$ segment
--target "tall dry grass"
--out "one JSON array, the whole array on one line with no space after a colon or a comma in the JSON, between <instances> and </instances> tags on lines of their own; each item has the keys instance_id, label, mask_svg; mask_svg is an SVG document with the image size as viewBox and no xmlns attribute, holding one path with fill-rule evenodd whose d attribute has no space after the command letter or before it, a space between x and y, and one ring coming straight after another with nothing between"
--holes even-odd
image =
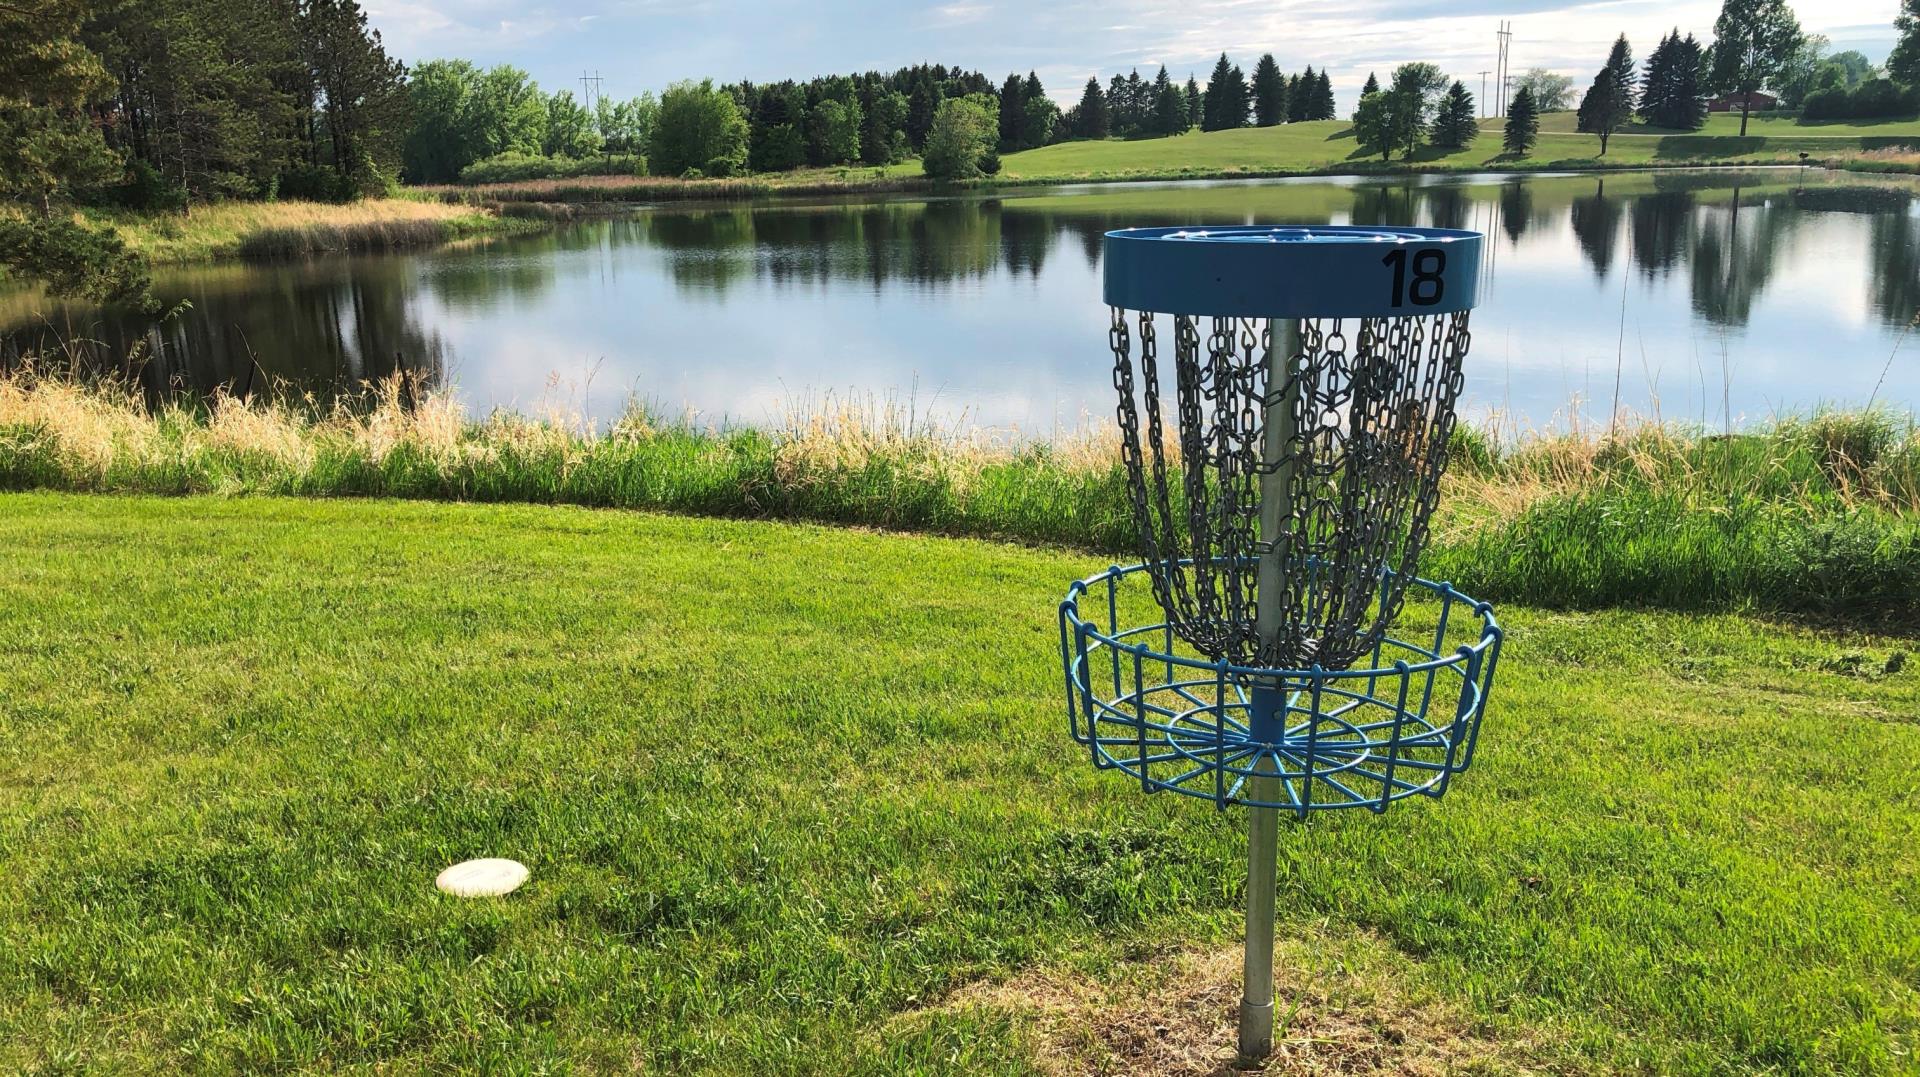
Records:
<instances>
[{"instance_id":1,"label":"tall dry grass","mask_svg":"<svg viewBox=\"0 0 1920 1077\"><path fill-rule=\"evenodd\" d=\"M932 182L924 177L884 174L870 168L843 168L737 178L710 178L688 179L660 176L581 176L467 185L457 184L416 187L417 193L455 204L484 204L492 202L650 202L700 200L747 200L775 195L794 196L858 193L919 192L932 189Z\"/></svg>"},{"instance_id":2,"label":"tall dry grass","mask_svg":"<svg viewBox=\"0 0 1920 1077\"><path fill-rule=\"evenodd\" d=\"M477 207L417 199L389 198L342 204L294 201L219 203L194 207L190 213L138 213L130 211L87 211L109 222L130 245L156 263L177 262L236 256L271 257L338 251L385 250L436 243L493 228L499 223L495 215Z\"/></svg>"},{"instance_id":3,"label":"tall dry grass","mask_svg":"<svg viewBox=\"0 0 1920 1077\"><path fill-rule=\"evenodd\" d=\"M827 399L791 410L769 429L703 426L634 409L603 431L571 414L469 416L454 398L393 380L345 400L208 398L150 407L126 389L38 376L32 370L0 376L0 488L179 494L365 496L563 503L832 522L1071 545L1121 557L1131 552L1133 528L1116 437L1099 427L1043 441L929 419L896 401ZM1739 607L1920 621L1920 436L1912 418L1885 412L1825 412L1781 419L1729 437L1649 422L1625 422L1610 430L1519 434L1486 426L1460 429L1424 569L1485 597L1574 606L1633 604L1679 608Z\"/></svg>"}]
</instances>

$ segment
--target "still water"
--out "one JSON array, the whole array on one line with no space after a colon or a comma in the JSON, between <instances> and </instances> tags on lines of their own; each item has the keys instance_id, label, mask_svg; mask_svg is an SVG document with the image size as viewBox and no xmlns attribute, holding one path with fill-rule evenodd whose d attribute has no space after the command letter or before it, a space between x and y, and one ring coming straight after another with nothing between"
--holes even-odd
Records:
<instances>
[{"instance_id":1,"label":"still water","mask_svg":"<svg viewBox=\"0 0 1920 1077\"><path fill-rule=\"evenodd\" d=\"M1798 169L1607 175L1195 183L1063 188L991 197L662 208L572 224L547 235L483 241L420 253L178 268L157 274L157 293L192 307L157 327L20 293L0 293L1 354L66 341L110 363L146 338L140 375L149 387L262 387L272 379L321 394L405 366L455 389L472 408L561 409L606 419L637 397L668 413L759 423L832 395L892 399L954 419L1043 435L1107 415L1106 309L1100 301L1100 234L1118 226L1195 223L1414 224L1481 229L1491 236L1468 370L1466 412L1538 427L1608 415L1614 407L1717 426L1828 403L1920 402L1920 340L1905 335L1920 306L1920 184Z\"/></svg>"}]
</instances>

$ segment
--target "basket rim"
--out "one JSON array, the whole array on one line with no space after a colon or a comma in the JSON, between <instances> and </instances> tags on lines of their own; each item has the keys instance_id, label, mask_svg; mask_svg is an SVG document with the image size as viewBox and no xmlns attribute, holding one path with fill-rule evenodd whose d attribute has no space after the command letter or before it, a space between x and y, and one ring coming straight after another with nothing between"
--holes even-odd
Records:
<instances>
[{"instance_id":1,"label":"basket rim","mask_svg":"<svg viewBox=\"0 0 1920 1077\"><path fill-rule=\"evenodd\" d=\"M1399 676L1467 665L1496 646L1504 636L1490 602L1475 599L1456 590L1451 584L1415 576L1408 583L1440 597L1449 610L1454 603L1466 604L1481 620L1480 638L1445 654L1387 635L1381 641L1429 658L1418 662L1397 661L1389 665L1330 670L1316 664L1307 668L1249 666L1169 653L1140 643L1129 642L1127 637L1168 630L1170 622L1165 620L1108 630L1081 616L1078 602L1097 585L1115 587L1128 576L1148 571L1150 565L1144 562L1126 566L1112 565L1104 571L1073 582L1058 608L1062 629L1078 642L1089 640L1138 659L1239 678L1325 682L1337 680ZM1392 568L1382 568L1383 574L1393 574ZM1191 557L1180 563L1192 564Z\"/></svg>"}]
</instances>

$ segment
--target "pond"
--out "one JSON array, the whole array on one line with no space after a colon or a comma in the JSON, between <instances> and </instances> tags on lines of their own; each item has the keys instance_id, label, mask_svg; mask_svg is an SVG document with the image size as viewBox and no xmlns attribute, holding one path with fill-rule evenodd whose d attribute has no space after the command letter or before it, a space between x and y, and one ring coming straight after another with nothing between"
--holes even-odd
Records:
<instances>
[{"instance_id":1,"label":"pond","mask_svg":"<svg viewBox=\"0 0 1920 1077\"><path fill-rule=\"evenodd\" d=\"M1920 341L1906 338L1920 304L1920 187L1905 179L1773 169L1114 185L943 199L846 200L658 208L581 221L541 235L485 240L414 253L167 268L156 274L157 294L191 306L158 325L20 292L0 293L5 354L63 344L114 366L145 338L135 370L149 389L284 386L321 395L404 366L455 390L477 412L499 407L612 417L636 397L665 412L761 424L833 398L894 401L919 413L1042 436L1109 415L1099 242L1105 229L1138 225L1200 223L1423 224L1480 229L1491 235L1469 364L1465 415L1538 427L1605 418L1613 408L1718 427L1828 403L1912 405L1920 395Z\"/></svg>"}]
</instances>

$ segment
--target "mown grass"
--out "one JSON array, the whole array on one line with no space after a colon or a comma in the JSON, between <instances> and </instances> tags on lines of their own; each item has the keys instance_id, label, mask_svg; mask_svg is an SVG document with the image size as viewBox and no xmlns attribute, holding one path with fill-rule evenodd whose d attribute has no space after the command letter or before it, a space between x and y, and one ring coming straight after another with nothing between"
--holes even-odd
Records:
<instances>
[{"instance_id":1,"label":"mown grass","mask_svg":"<svg viewBox=\"0 0 1920 1077\"><path fill-rule=\"evenodd\" d=\"M1467 149L1450 151L1427 146L1410 158L1384 162L1375 154L1362 153L1348 122L1339 120L1213 132L1193 132L1173 138L1068 142L1005 156L1000 181L1043 182L1248 175L1332 174L1419 171L1497 171L1798 163L1804 151L1815 164L1836 164L1875 149L1920 145L1920 120L1871 124L1798 125L1788 118L1755 118L1746 137L1738 136L1738 116L1713 115L1699 132L1680 132L1634 125L1614 135L1604 156L1594 135L1576 133L1571 112L1543 116L1539 141L1525 157L1507 156L1502 149L1502 121L1482 120L1480 137Z\"/></svg>"},{"instance_id":2,"label":"mown grass","mask_svg":"<svg viewBox=\"0 0 1920 1077\"><path fill-rule=\"evenodd\" d=\"M1616 134L1603 156L1595 136L1575 132L1572 112L1545 115L1538 144L1524 157L1507 156L1501 148L1502 122L1483 119L1480 138L1468 149L1451 152L1428 146L1409 159L1384 160L1361 150L1348 122L1338 120L1213 132L1193 131L1179 137L1068 142L1005 156L1000 173L967 186L992 188L1033 184L1224 177L1372 174L1449 171L1533 171L1800 164L1803 152L1813 164L1840 168L1862 160L1869 169L1920 144L1920 120L1799 125L1791 117L1755 116L1745 137L1738 135L1738 116L1712 115L1700 131L1686 132L1634 125ZM488 185L420 188L418 193L455 202L644 202L701 199L721 200L850 193L926 192L935 188L921 174L918 160L877 168L811 169L733 179L601 176Z\"/></svg>"},{"instance_id":3,"label":"mown grass","mask_svg":"<svg viewBox=\"0 0 1920 1077\"><path fill-rule=\"evenodd\" d=\"M1131 550L1133 531L1116 444L1107 430L1050 442L1000 440L985 432L916 424L885 406L838 407L792 416L778 429L699 427L633 412L603 432L569 418L499 414L475 421L444 395L417 395L399 381L332 407L219 398L152 409L130 392L21 374L0 377L0 488L134 493L400 497L648 508L709 515L809 520L1066 545L1120 558ZM1645 423L1548 435L1460 431L1427 565L1432 571L1489 597L1560 607L1645 606L1679 609L1746 609L1915 623L1920 614L1920 436L1911 417L1838 411L1776 421L1731 436Z\"/></svg>"},{"instance_id":4,"label":"mown grass","mask_svg":"<svg viewBox=\"0 0 1920 1077\"><path fill-rule=\"evenodd\" d=\"M528 222L507 219L491 211L412 198L390 198L338 204L291 201L261 202L227 202L195 207L189 214L88 210L87 216L112 225L128 244L158 264L233 257L273 258L346 251L374 252L435 244L471 235L536 227Z\"/></svg>"},{"instance_id":5,"label":"mown grass","mask_svg":"<svg viewBox=\"0 0 1920 1077\"><path fill-rule=\"evenodd\" d=\"M13 1072L540 1071L711 1073L1116 1072L1127 1050L1232 999L1230 955L1209 993L1062 1010L1051 982L1126 986L1237 945L1244 820L1095 773L1065 738L1053 609L1067 581L1101 566L1089 553L790 525L533 506L0 494L0 964L0 1068ZM1906 1072L1920 1047L1920 866L1911 760L1920 748L1920 675L1896 659L1915 639L1659 612L1559 613L1505 606L1508 643L1475 765L1442 801L1282 828L1280 988L1292 1058L1310 1058L1333 1010L1387 1073L1440 1037L1459 1041L1453 1064L1479 1071L1873 1074ZM431 889L438 868L474 854L521 857L534 879L508 900L461 903Z\"/></svg>"}]
</instances>

